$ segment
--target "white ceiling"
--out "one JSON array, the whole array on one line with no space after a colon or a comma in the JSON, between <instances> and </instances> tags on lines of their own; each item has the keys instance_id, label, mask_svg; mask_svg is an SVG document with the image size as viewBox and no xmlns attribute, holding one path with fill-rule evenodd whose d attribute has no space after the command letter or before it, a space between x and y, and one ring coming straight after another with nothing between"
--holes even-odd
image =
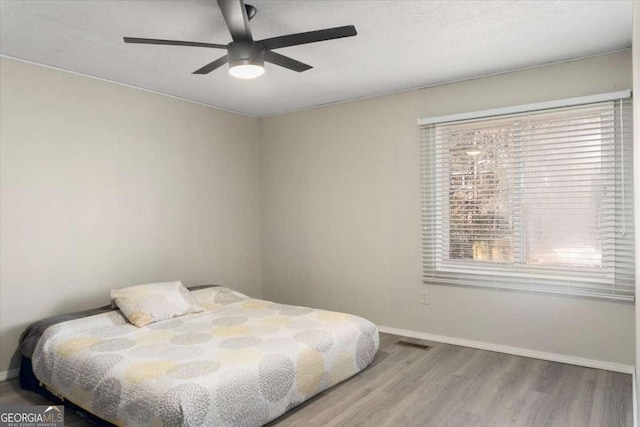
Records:
<instances>
[{"instance_id":1,"label":"white ceiling","mask_svg":"<svg viewBox=\"0 0 640 427\"><path fill-rule=\"evenodd\" d=\"M0 53L192 100L214 106L257 116L270 115L328 103L434 84L628 48L631 44L632 1L299 1L247 0L259 10L251 25L255 39L350 24L355 25L359 34L355 37L281 49L281 53L314 66L312 70L300 74L268 64L265 75L253 81L238 80L230 76L225 67L204 76L190 73L225 53L219 50L199 48L124 44L122 36L228 43L231 39L215 1L80 0L28 1L0 0Z\"/></svg>"}]
</instances>

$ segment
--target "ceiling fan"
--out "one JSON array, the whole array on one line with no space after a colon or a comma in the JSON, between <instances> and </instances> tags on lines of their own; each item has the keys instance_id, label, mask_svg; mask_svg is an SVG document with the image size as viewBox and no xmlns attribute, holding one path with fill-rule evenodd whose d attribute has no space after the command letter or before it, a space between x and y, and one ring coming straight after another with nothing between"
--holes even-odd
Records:
<instances>
[{"instance_id":1,"label":"ceiling fan","mask_svg":"<svg viewBox=\"0 0 640 427\"><path fill-rule=\"evenodd\" d=\"M264 73L264 61L298 72L302 72L312 68L312 66L272 51L276 49L357 35L355 27L351 25L274 37L256 41L252 37L249 21L254 17L257 11L255 7L245 4L243 0L217 0L232 37L233 41L225 45L199 42L124 37L124 43L202 47L220 49L226 49L227 54L196 70L191 74L207 74L228 63L229 67L229 72L232 76L243 79L256 78Z\"/></svg>"}]
</instances>

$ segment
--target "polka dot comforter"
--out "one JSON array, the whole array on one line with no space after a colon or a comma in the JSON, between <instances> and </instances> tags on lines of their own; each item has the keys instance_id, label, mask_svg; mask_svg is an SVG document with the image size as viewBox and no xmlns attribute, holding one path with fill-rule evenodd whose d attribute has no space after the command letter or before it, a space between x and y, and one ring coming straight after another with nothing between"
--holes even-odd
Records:
<instances>
[{"instance_id":1,"label":"polka dot comforter","mask_svg":"<svg viewBox=\"0 0 640 427\"><path fill-rule=\"evenodd\" d=\"M356 374L370 364L379 346L378 330L374 324L360 317L340 313L279 304L251 298L226 288L217 287L191 291L198 301L208 311L170 319L140 328L130 325L119 310L49 326L39 341L32 358L35 376L55 394L116 425L129 426L261 426L322 391Z\"/></svg>"}]
</instances>

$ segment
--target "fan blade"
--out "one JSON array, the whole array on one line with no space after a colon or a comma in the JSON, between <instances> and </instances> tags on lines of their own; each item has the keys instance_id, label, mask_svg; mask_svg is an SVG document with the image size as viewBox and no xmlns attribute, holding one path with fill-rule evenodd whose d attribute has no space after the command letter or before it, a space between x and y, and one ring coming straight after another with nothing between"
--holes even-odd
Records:
<instances>
[{"instance_id":1,"label":"fan blade","mask_svg":"<svg viewBox=\"0 0 640 427\"><path fill-rule=\"evenodd\" d=\"M305 71L314 67L309 65L272 51L266 50L264 53L264 60L266 61L294 71L301 72Z\"/></svg>"},{"instance_id":2,"label":"fan blade","mask_svg":"<svg viewBox=\"0 0 640 427\"><path fill-rule=\"evenodd\" d=\"M234 41L253 41L252 35L249 25L249 20L246 7L243 0L218 0L218 3L230 32Z\"/></svg>"},{"instance_id":3,"label":"fan blade","mask_svg":"<svg viewBox=\"0 0 640 427\"><path fill-rule=\"evenodd\" d=\"M216 69L228 63L228 55L225 55L206 65L192 73L193 74L207 74Z\"/></svg>"},{"instance_id":4,"label":"fan blade","mask_svg":"<svg viewBox=\"0 0 640 427\"><path fill-rule=\"evenodd\" d=\"M226 49L226 45L199 42L181 41L172 40L152 39L142 38L124 37L123 39L125 43L142 44L165 45L185 46L196 47L204 47L213 48Z\"/></svg>"},{"instance_id":5,"label":"fan blade","mask_svg":"<svg viewBox=\"0 0 640 427\"><path fill-rule=\"evenodd\" d=\"M292 46L311 43L328 40L354 36L358 34L353 24L348 26L338 27L320 30L306 32L270 38L258 41L261 44L267 49L275 49Z\"/></svg>"}]
</instances>

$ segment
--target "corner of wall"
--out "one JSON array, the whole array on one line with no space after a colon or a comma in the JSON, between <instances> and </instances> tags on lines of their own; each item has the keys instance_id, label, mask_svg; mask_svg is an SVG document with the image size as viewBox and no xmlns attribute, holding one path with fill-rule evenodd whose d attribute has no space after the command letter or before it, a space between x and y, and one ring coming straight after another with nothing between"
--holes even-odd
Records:
<instances>
[{"instance_id":1,"label":"corner of wall","mask_svg":"<svg viewBox=\"0 0 640 427\"><path fill-rule=\"evenodd\" d=\"M640 1L633 1L633 25L632 48L632 67L633 89L634 94L640 94ZM634 177L635 199L640 200L640 156L640 100L634 103L634 162L636 166L634 168ZM640 305L636 297L635 316L636 314L635 333L636 348L635 361L636 371L640 363ZM640 275L640 252L638 249L640 246L640 232L635 237L636 255L636 284ZM637 393L634 394L634 425L638 427L637 408L640 404ZM640 226L640 209L635 209L635 221L636 227ZM634 375L634 393L640 387L638 375ZM639 294L636 288L636 296Z\"/></svg>"}]
</instances>

